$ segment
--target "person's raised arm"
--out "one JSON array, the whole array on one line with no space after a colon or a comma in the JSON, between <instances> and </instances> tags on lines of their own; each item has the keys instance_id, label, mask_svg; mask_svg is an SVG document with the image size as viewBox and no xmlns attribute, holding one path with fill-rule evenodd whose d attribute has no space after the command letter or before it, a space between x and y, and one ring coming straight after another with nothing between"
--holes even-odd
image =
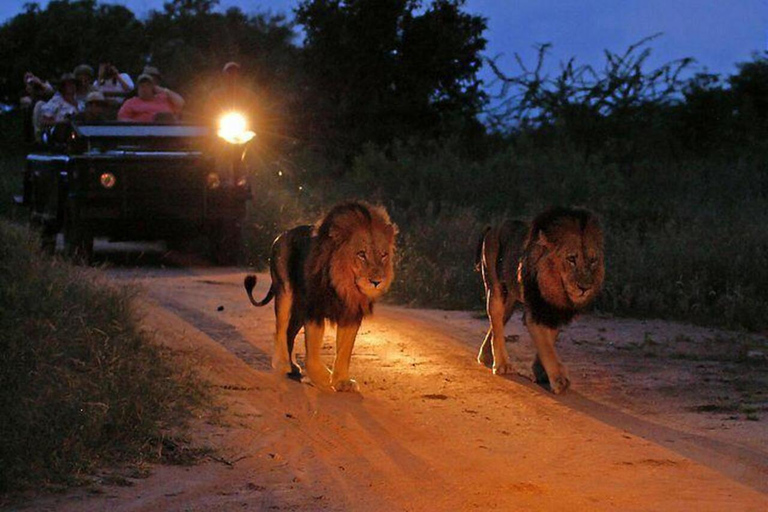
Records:
<instances>
[{"instance_id":1,"label":"person's raised arm","mask_svg":"<svg viewBox=\"0 0 768 512\"><path fill-rule=\"evenodd\" d=\"M134 88L134 83L127 74L123 74L118 71L116 67L112 66L112 70L116 79L121 86L124 92L131 92Z\"/></svg>"},{"instance_id":2,"label":"person's raised arm","mask_svg":"<svg viewBox=\"0 0 768 512\"><path fill-rule=\"evenodd\" d=\"M157 92L164 92L167 96L169 101L176 112L181 112L185 104L185 100L177 93L167 88L164 88L157 86L156 89Z\"/></svg>"}]
</instances>

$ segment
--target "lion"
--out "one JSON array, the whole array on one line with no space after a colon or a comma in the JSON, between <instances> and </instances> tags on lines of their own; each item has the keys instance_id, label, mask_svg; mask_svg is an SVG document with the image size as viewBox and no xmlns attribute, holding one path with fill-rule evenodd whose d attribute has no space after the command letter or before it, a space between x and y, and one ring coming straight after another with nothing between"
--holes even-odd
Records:
<instances>
[{"instance_id":1,"label":"lion","mask_svg":"<svg viewBox=\"0 0 768 512\"><path fill-rule=\"evenodd\" d=\"M567 369L558 357L555 346L559 331L592 302L602 288L604 278L603 235L599 221L593 213L583 209L557 207L547 210L536 217L530 225L520 221L506 221L483 231L477 249L476 267L481 270L486 290L487 312L490 324L477 358L481 364L491 365L494 374L507 374L514 371L505 344L504 329L517 303L522 303L524 308L523 320L535 345L537 354L532 368L535 380L540 383L548 383L555 394L564 393L570 385Z\"/></svg>"},{"instance_id":2,"label":"lion","mask_svg":"<svg viewBox=\"0 0 768 512\"><path fill-rule=\"evenodd\" d=\"M338 391L359 391L358 385L349 375L351 354L362 319L372 313L374 304L389 288L394 277L393 262L397 229L384 208L361 202L348 202L334 206L315 226L299 226L278 236L272 246L270 261L271 285L267 295L259 302L252 295L257 276L251 274L245 278L244 285L251 303L257 307L265 306L274 296L276 321L275 347L272 362L273 369L294 378L301 378L301 371L293 355L294 341L300 329L304 326L306 351L306 373L312 383ZM331 370L321 360L320 356L326 320L336 325L336 356Z\"/></svg>"}]
</instances>

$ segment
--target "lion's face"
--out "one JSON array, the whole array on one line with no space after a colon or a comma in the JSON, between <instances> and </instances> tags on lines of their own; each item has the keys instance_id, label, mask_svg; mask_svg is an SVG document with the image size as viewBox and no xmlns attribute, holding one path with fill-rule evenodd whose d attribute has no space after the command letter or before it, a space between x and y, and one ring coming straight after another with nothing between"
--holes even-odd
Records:
<instances>
[{"instance_id":1,"label":"lion's face","mask_svg":"<svg viewBox=\"0 0 768 512\"><path fill-rule=\"evenodd\" d=\"M344 255L351 260L351 269L354 275L355 284L360 291L369 298L373 300L377 299L388 290L394 275L392 259L393 260L394 233L391 229L377 229L375 223L371 230L359 231L353 234L347 246L343 250L349 254Z\"/></svg>"},{"instance_id":2,"label":"lion's face","mask_svg":"<svg viewBox=\"0 0 768 512\"><path fill-rule=\"evenodd\" d=\"M559 295L565 304L557 304L580 310L593 300L602 287L604 276L603 249L603 239L602 232L596 220L591 220L583 230L576 220L568 220L557 226L547 235L540 233L538 242L546 251L539 264L539 276L541 291L552 299ZM555 304L562 300L554 300ZM559 293L554 291L560 289Z\"/></svg>"},{"instance_id":3,"label":"lion's face","mask_svg":"<svg viewBox=\"0 0 768 512\"><path fill-rule=\"evenodd\" d=\"M333 285L340 297L348 304L353 304L359 301L371 303L380 297L388 290L394 277L393 265L395 241L397 229L383 208L359 203L353 203L337 207L330 213L323 225L328 225L328 235L332 243L328 248L333 247L330 260L330 274Z\"/></svg>"}]
</instances>

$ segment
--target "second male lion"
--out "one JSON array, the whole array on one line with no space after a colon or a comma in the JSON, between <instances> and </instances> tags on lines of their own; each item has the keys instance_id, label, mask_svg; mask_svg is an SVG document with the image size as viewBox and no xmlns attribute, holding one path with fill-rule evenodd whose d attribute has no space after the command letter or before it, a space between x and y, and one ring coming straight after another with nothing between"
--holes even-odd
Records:
<instances>
[{"instance_id":1,"label":"second male lion","mask_svg":"<svg viewBox=\"0 0 768 512\"><path fill-rule=\"evenodd\" d=\"M505 374L513 371L505 345L504 328L517 302L524 303L524 322L536 347L537 355L533 365L534 376L539 383L549 381L552 391L558 394L564 392L570 385L567 371L556 353L555 344L560 328L567 324L593 300L602 287L604 276L603 251L603 234L596 216L587 210L568 208L553 208L537 216L530 226L520 221L508 221L485 230L479 241L476 264L482 271L487 297L487 311L491 324L478 354L478 361L484 364L492 364L494 374Z\"/></svg>"},{"instance_id":2,"label":"second male lion","mask_svg":"<svg viewBox=\"0 0 768 512\"><path fill-rule=\"evenodd\" d=\"M336 391L357 391L357 384L349 375L349 364L357 333L363 317L372 313L374 302L386 292L393 279L394 242L397 230L384 208L372 206L363 202L348 202L336 206L315 226L300 226L281 234L273 244L270 260L271 286L265 298L257 303L252 294L257 278L252 274L245 278L244 284L250 300L257 307L265 305L274 297L276 320L275 345L272 366L278 371L297 377L302 375L293 355L295 337L301 328L305 328L306 360L306 372L312 382L323 387L329 385ZM326 319L337 326L336 343L336 356L331 371L320 359Z\"/></svg>"}]
</instances>

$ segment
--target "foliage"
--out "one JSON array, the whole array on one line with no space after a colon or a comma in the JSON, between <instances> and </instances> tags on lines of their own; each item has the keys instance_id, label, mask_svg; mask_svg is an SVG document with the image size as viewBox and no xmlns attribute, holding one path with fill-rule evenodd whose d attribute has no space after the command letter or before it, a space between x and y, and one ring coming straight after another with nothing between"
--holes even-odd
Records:
<instances>
[{"instance_id":1,"label":"foliage","mask_svg":"<svg viewBox=\"0 0 768 512\"><path fill-rule=\"evenodd\" d=\"M423 7L414 0L308 0L301 3L296 12L297 22L303 26L306 34L302 64L310 83L306 110L313 113L309 138L317 140L327 149L333 149L345 156L365 143L386 143L395 139L427 134L436 135L450 131L467 129L478 124L475 117L485 100L477 74L482 64L480 53L485 47L483 33L487 25L483 18L462 12L464 0L435 0Z\"/></svg>"},{"instance_id":2,"label":"foliage","mask_svg":"<svg viewBox=\"0 0 768 512\"><path fill-rule=\"evenodd\" d=\"M47 258L38 251L39 240L24 229L0 219L0 410L0 491L17 490L33 484L74 482L102 464L156 459L169 428L182 425L191 415L191 409L205 397L204 387L183 367L171 362L138 326L137 314L133 306L134 290L111 284L91 271L72 267L60 261Z\"/></svg>"},{"instance_id":3,"label":"foliage","mask_svg":"<svg viewBox=\"0 0 768 512\"><path fill-rule=\"evenodd\" d=\"M140 69L147 47L143 25L127 7L113 4L97 4L96 0L51 0L43 10L38 3L25 3L25 11L0 26L0 100L15 100L23 89L22 77L28 70L44 78L57 79L63 72L72 72L75 66L85 62L95 67L99 62L110 61L120 69L134 71Z\"/></svg>"}]
</instances>

